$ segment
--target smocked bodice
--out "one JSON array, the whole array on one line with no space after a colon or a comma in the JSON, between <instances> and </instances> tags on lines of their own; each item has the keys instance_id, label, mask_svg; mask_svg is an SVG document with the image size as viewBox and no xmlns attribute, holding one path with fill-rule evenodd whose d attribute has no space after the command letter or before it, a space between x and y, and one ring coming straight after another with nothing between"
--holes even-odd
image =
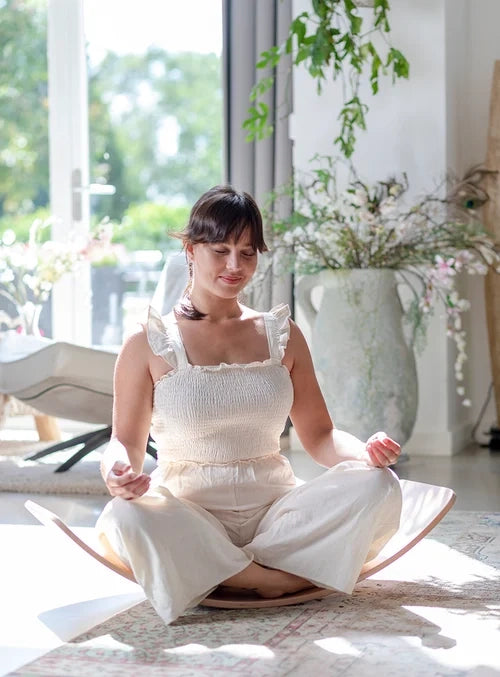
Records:
<instances>
[{"instance_id":1,"label":"smocked bodice","mask_svg":"<svg viewBox=\"0 0 500 677\"><path fill-rule=\"evenodd\" d=\"M269 358L263 361L244 364L226 364L203 366L189 364L174 314L169 315L163 320L151 307L147 324L148 340L154 353L163 357L173 368L155 384L153 404L152 434L158 445L158 462L160 467L175 461L183 461L206 464L226 464L255 459L279 453L279 440L293 401L293 389L289 373L282 361L289 334L289 306L281 305L264 314L264 318L269 348Z\"/></svg>"}]
</instances>

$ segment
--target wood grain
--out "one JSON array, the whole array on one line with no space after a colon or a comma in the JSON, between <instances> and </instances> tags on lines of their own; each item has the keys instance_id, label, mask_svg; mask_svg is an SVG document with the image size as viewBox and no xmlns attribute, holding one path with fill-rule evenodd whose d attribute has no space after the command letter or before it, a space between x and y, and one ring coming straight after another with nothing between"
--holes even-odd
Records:
<instances>
[{"instance_id":1,"label":"wood grain","mask_svg":"<svg viewBox=\"0 0 500 677\"><path fill-rule=\"evenodd\" d=\"M496 241L500 241L500 61L495 61L490 100L489 123L487 147L486 168L498 173L486 175L486 188L489 198L483 209L484 222L486 228ZM489 345L497 415L497 425L500 425L500 275L491 269L485 279L485 302Z\"/></svg>"}]
</instances>

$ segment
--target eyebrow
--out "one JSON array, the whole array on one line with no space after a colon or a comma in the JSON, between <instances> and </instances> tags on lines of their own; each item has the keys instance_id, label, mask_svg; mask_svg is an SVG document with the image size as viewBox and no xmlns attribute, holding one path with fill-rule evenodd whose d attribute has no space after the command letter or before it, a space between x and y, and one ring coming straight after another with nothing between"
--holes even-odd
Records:
<instances>
[{"instance_id":1,"label":"eyebrow","mask_svg":"<svg viewBox=\"0 0 500 677\"><path fill-rule=\"evenodd\" d=\"M257 249L253 246L253 245L251 241L247 241L240 244L241 248L249 248L253 250ZM216 245L223 246L221 245L228 246L232 241L232 240L230 241L219 241L206 243L209 244ZM234 243L237 244L241 242L241 239Z\"/></svg>"}]
</instances>

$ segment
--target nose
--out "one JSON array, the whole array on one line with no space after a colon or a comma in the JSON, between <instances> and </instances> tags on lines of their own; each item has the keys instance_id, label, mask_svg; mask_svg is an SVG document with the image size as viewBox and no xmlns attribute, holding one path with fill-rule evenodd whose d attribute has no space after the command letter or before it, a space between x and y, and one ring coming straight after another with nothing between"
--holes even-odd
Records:
<instances>
[{"instance_id":1,"label":"nose","mask_svg":"<svg viewBox=\"0 0 500 677\"><path fill-rule=\"evenodd\" d=\"M228 257L226 261L226 268L230 271L239 271L241 267L240 256L238 252L231 252Z\"/></svg>"}]
</instances>

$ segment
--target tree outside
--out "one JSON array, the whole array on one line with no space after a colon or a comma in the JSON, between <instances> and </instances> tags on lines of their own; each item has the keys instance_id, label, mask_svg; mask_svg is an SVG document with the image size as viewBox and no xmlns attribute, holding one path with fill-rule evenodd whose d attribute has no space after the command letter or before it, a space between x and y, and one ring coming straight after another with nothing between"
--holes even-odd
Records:
<instances>
[{"instance_id":1,"label":"tree outside","mask_svg":"<svg viewBox=\"0 0 500 677\"><path fill-rule=\"evenodd\" d=\"M117 225L117 239L131 249L169 246L168 231L181 229L187 217L188 207L203 192L222 179L222 96L220 56L190 52L170 53L153 46L143 54L118 55L110 52L97 64L89 64L89 108L90 174L94 182L110 183L116 187L115 196L93 197L92 208L94 223L107 216ZM34 211L49 208L47 63L46 50L46 2L39 0L4 0L0 15L0 234L12 227L19 239L27 239L27 223ZM160 234L163 218L165 235Z\"/></svg>"},{"instance_id":2,"label":"tree outside","mask_svg":"<svg viewBox=\"0 0 500 677\"><path fill-rule=\"evenodd\" d=\"M157 46L151 46L140 53L115 53L108 50L97 62L88 56L89 136L89 160L91 182L115 185L115 195L91 196L91 226L109 218L114 227L113 241L129 254L121 266L106 259L92 265L93 343L120 342L122 324L133 323L152 293L161 263L158 252L165 254L180 247L180 241L168 235L180 231L186 225L190 207L201 193L222 180L222 88L220 55L192 52L169 52ZM30 227L35 218L46 219L49 215L48 75L47 70L47 0L0 0L0 243L6 230L14 231L17 241L27 242ZM50 334L50 304L46 304L43 313L45 334Z\"/></svg>"}]
</instances>

